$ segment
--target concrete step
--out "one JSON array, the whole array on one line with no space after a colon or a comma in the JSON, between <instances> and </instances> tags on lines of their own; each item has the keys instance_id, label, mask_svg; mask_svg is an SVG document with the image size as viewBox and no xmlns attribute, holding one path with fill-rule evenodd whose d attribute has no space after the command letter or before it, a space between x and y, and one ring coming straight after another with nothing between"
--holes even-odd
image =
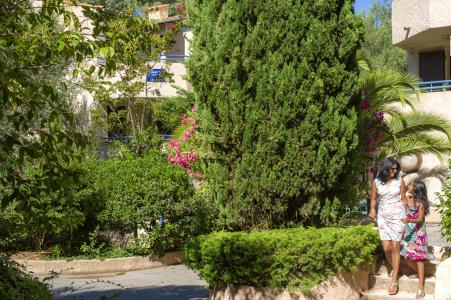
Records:
<instances>
[{"instance_id":1,"label":"concrete step","mask_svg":"<svg viewBox=\"0 0 451 300\"><path fill-rule=\"evenodd\" d=\"M425 273L426 277L434 276L436 268L439 262L440 261L431 260L433 261L425 261ZM387 261L383 260L384 261L381 261L378 268L377 269L376 274L390 274L390 273L392 269L390 265L389 265ZM416 273L408 266L407 262L403 259L401 259L400 268L400 275L412 275Z\"/></svg>"},{"instance_id":2,"label":"concrete step","mask_svg":"<svg viewBox=\"0 0 451 300\"><path fill-rule=\"evenodd\" d=\"M370 289L381 290L385 290L387 291L389 287L391 282L391 278L386 274L379 274L377 275L371 275L369 285ZM409 278L405 275L399 278L399 289L400 291L416 293L417 292L419 279L417 278ZM435 277L427 277L425 280L425 294L434 294L435 288Z\"/></svg>"},{"instance_id":3,"label":"concrete step","mask_svg":"<svg viewBox=\"0 0 451 300\"><path fill-rule=\"evenodd\" d=\"M366 292L362 293L361 299L364 300L409 300L416 299L416 292L406 292L401 290L395 295L388 295L388 288L386 289L372 289ZM434 300L434 296L431 294L426 294L425 298L423 299L428 300Z\"/></svg>"}]
</instances>

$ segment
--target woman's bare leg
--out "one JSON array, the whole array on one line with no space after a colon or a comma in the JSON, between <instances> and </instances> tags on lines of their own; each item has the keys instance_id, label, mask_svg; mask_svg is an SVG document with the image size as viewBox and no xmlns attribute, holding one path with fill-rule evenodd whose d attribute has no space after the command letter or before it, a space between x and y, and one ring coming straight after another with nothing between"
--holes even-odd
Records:
<instances>
[{"instance_id":1,"label":"woman's bare leg","mask_svg":"<svg viewBox=\"0 0 451 300\"><path fill-rule=\"evenodd\" d=\"M393 270L392 279L392 283L397 283L400 265L400 242L398 241L391 241L392 247L392 264Z\"/></svg>"},{"instance_id":2,"label":"woman's bare leg","mask_svg":"<svg viewBox=\"0 0 451 300\"><path fill-rule=\"evenodd\" d=\"M391 241L383 240L382 243L384 253L387 260L391 267L393 268L392 255L392 245Z\"/></svg>"}]
</instances>

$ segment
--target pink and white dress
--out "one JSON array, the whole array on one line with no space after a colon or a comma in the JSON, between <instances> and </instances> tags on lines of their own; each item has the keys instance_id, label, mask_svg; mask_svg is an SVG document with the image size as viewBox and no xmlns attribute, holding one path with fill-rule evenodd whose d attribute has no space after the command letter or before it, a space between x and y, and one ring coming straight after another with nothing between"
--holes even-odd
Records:
<instances>
[{"instance_id":1,"label":"pink and white dress","mask_svg":"<svg viewBox=\"0 0 451 300\"><path fill-rule=\"evenodd\" d=\"M375 183L377 191L377 200L378 206L377 223L381 240L401 241L405 229L405 225L401 220L406 217L405 210L402 201L400 190L402 179L400 175L397 179L393 179L388 183L382 183L379 179L375 179Z\"/></svg>"}]
</instances>

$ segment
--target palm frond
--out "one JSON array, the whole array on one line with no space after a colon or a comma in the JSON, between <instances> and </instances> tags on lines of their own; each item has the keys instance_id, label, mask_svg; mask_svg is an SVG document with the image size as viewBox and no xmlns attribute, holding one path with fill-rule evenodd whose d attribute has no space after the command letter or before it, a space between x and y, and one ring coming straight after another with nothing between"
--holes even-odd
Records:
<instances>
[{"instance_id":1,"label":"palm frond","mask_svg":"<svg viewBox=\"0 0 451 300\"><path fill-rule=\"evenodd\" d=\"M431 133L435 131L440 132L446 135L449 141L451 138L451 122L444 118L438 115L431 113L420 112L416 111L412 111L401 115L393 115L386 123L388 130L390 134L396 136L396 138L400 138L411 135L416 135L420 133Z\"/></svg>"},{"instance_id":2,"label":"palm frond","mask_svg":"<svg viewBox=\"0 0 451 300\"><path fill-rule=\"evenodd\" d=\"M421 92L417 85L419 78L413 74L407 73L403 73L387 70L381 71L372 71L362 75L364 85L367 92L367 96L370 100L374 111L382 111L382 107L388 104L400 102L404 105L407 105L413 109L415 109L414 102L419 99Z\"/></svg>"},{"instance_id":3,"label":"palm frond","mask_svg":"<svg viewBox=\"0 0 451 300\"><path fill-rule=\"evenodd\" d=\"M381 110L382 111L386 114L392 117L400 116L404 114L405 112L397 106L393 104L386 104L388 105L384 105Z\"/></svg>"},{"instance_id":4,"label":"palm frond","mask_svg":"<svg viewBox=\"0 0 451 300\"><path fill-rule=\"evenodd\" d=\"M420 169L416 175L413 175L414 179L417 179L422 180L426 178L435 178L439 180L442 184L445 184L450 175L450 169L447 167L442 166L438 166L430 169Z\"/></svg>"},{"instance_id":5,"label":"palm frond","mask_svg":"<svg viewBox=\"0 0 451 300\"><path fill-rule=\"evenodd\" d=\"M361 70L369 72L372 70L369 59L368 59L363 51L358 51L356 54L356 61L357 65Z\"/></svg>"},{"instance_id":6,"label":"palm frond","mask_svg":"<svg viewBox=\"0 0 451 300\"><path fill-rule=\"evenodd\" d=\"M447 138L445 138L423 133L421 133L414 135L407 135L400 138L393 138L377 145L382 149L381 155L400 157L410 155L432 154L437 156L441 160L443 161L443 156L447 154L451 154L451 144Z\"/></svg>"}]
</instances>

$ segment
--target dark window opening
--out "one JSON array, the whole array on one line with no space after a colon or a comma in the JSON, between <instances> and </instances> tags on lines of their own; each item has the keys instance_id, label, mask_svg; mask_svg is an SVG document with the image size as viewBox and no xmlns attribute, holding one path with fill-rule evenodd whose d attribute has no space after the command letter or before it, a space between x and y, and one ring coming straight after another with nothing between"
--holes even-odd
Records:
<instances>
[{"instance_id":1,"label":"dark window opening","mask_svg":"<svg viewBox=\"0 0 451 300\"><path fill-rule=\"evenodd\" d=\"M440 51L424 52L419 54L419 75L423 82L435 81L440 81L445 80L445 52L442 50L438 50Z\"/></svg>"}]
</instances>

